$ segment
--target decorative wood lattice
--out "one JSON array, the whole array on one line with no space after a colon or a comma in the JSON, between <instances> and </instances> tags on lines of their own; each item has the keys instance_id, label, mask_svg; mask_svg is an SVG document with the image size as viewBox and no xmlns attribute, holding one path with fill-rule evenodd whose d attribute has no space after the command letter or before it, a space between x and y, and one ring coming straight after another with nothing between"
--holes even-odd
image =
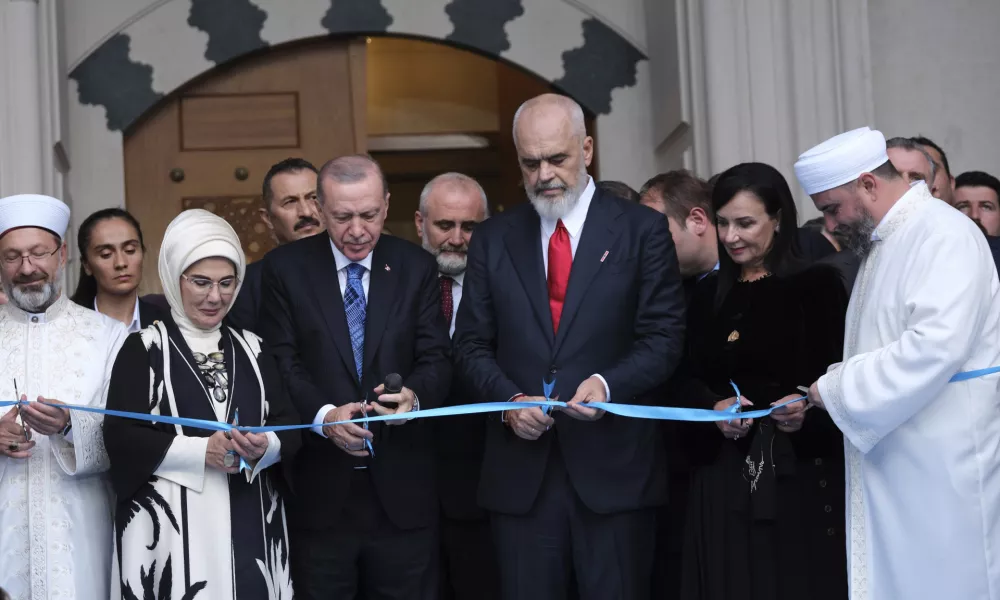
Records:
<instances>
[{"instance_id":1,"label":"decorative wood lattice","mask_svg":"<svg viewBox=\"0 0 1000 600\"><path fill-rule=\"evenodd\" d=\"M238 197L184 198L183 203L184 210L198 208L206 210L224 218L236 231L241 241L248 265L260 259L275 246L274 240L265 224L261 220L258 210L261 206L261 201L259 197L245 197Z\"/></svg>"}]
</instances>

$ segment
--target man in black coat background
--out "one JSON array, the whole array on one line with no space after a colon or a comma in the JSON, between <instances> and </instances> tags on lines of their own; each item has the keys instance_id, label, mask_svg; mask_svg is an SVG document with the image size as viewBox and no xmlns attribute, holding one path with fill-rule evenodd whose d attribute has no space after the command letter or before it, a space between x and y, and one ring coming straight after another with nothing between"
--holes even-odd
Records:
<instances>
[{"instance_id":1,"label":"man in black coat background","mask_svg":"<svg viewBox=\"0 0 1000 600\"><path fill-rule=\"evenodd\" d=\"M514 116L514 136L528 202L479 224L470 244L463 299L458 314L455 337L456 369L484 402L542 398L543 380L555 380L554 394L572 406L550 415L537 408L509 411L489 424L478 501L491 512L504 599L565 599L574 576L582 598L649 598L655 536L655 508L666 501L666 464L656 422L605 415L598 406L605 402L637 403L657 397L646 394L667 380L682 355L684 317L683 290L671 237L665 220L652 209L599 192L585 170L592 160L593 140L586 134L582 109L567 97L548 94L527 101Z\"/></svg>"},{"instance_id":2,"label":"man in black coat background","mask_svg":"<svg viewBox=\"0 0 1000 600\"><path fill-rule=\"evenodd\" d=\"M448 327L442 314L436 261L417 245L380 233L388 210L389 194L379 165L366 156L347 156L328 162L319 173L319 199L329 234L307 237L272 250L264 260L261 334L271 345L298 413L315 424L291 469L295 496L289 501L292 575L298 599L354 598L358 593L368 598L437 598L438 511L429 421L400 419L363 427L355 424L324 425L358 416L367 410L384 416L439 406L447 396L452 376ZM401 374L403 386L399 393L384 393L383 381L389 373Z\"/></svg>"}]
</instances>

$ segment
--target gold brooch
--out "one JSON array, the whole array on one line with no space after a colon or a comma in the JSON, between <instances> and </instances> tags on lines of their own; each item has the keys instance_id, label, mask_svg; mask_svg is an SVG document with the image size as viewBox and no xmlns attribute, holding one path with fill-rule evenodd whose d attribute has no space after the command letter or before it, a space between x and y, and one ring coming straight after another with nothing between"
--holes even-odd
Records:
<instances>
[{"instance_id":1,"label":"gold brooch","mask_svg":"<svg viewBox=\"0 0 1000 600\"><path fill-rule=\"evenodd\" d=\"M730 334L727 339L728 342L734 342L738 340L739 340L740 336L739 332L737 330L733 330Z\"/></svg>"}]
</instances>

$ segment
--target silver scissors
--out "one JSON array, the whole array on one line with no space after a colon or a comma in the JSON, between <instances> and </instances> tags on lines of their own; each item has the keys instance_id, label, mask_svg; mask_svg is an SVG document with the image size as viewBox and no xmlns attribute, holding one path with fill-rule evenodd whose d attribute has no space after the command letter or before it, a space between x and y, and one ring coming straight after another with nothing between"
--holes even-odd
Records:
<instances>
[{"instance_id":1,"label":"silver scissors","mask_svg":"<svg viewBox=\"0 0 1000 600\"><path fill-rule=\"evenodd\" d=\"M19 403L16 408L17 412L16 421L20 424L22 429L22 433L26 441L31 441L31 435L24 424L23 418L21 415L21 406ZM13 383L15 391L16 399L20 403L21 397L18 391L18 387L16 382L16 378L13 378Z\"/></svg>"}]
</instances>

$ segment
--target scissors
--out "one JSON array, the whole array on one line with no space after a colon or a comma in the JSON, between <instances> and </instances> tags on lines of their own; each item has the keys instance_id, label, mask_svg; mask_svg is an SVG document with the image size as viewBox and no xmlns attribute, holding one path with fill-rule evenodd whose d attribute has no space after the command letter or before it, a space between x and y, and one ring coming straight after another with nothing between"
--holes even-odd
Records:
<instances>
[{"instance_id":1,"label":"scissors","mask_svg":"<svg viewBox=\"0 0 1000 600\"><path fill-rule=\"evenodd\" d=\"M238 455L236 451L230 450L224 458L224 465L228 468L230 468L236 464L237 460L239 460L240 470L249 470L250 466L242 457ZM239 427L239 421L238 408L236 408L234 414L233 427Z\"/></svg>"},{"instance_id":2,"label":"scissors","mask_svg":"<svg viewBox=\"0 0 1000 600\"><path fill-rule=\"evenodd\" d=\"M555 398L551 397L556 381L554 378L551 382L547 382L543 379L543 393L545 400L549 401L553 401L558 400L558 396L554 397ZM549 406L542 407L543 414L548 415L551 413L553 407Z\"/></svg>"},{"instance_id":3,"label":"scissors","mask_svg":"<svg viewBox=\"0 0 1000 600\"><path fill-rule=\"evenodd\" d=\"M363 426L366 431L369 430L368 415L368 408L369 404L367 391L364 398L362 401L362 418L364 419ZM364 438L364 445L372 459L375 455L373 445L368 438Z\"/></svg>"},{"instance_id":4,"label":"scissors","mask_svg":"<svg viewBox=\"0 0 1000 600\"><path fill-rule=\"evenodd\" d=\"M21 410L19 405L16 409L17 411L17 415L16 419L20 424L22 429L22 433L26 441L31 441L31 436L24 423L23 419L21 415ZM20 401L21 397L18 391L17 383L16 382L16 378L13 378L13 383L15 391L15 394L17 401Z\"/></svg>"}]
</instances>

